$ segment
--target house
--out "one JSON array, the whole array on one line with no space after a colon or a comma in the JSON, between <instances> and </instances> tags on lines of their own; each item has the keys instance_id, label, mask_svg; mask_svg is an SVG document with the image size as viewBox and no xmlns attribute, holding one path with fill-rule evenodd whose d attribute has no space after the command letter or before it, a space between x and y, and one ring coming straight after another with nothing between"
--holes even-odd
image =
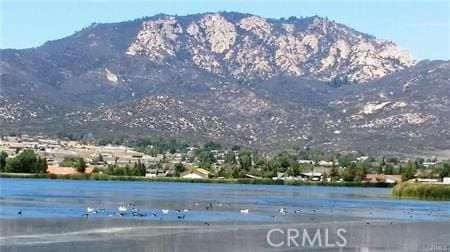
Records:
<instances>
[{"instance_id":1,"label":"house","mask_svg":"<svg viewBox=\"0 0 450 252\"><path fill-rule=\"evenodd\" d=\"M367 156L361 156L357 158L357 161L362 162L363 162L369 159L369 157Z\"/></svg>"},{"instance_id":2,"label":"house","mask_svg":"<svg viewBox=\"0 0 450 252\"><path fill-rule=\"evenodd\" d=\"M429 168L437 164L436 162L430 162L432 161L428 162L424 162L423 165L424 167Z\"/></svg>"},{"instance_id":3,"label":"house","mask_svg":"<svg viewBox=\"0 0 450 252\"><path fill-rule=\"evenodd\" d=\"M146 169L146 173L145 177L148 178L165 177L167 177L169 175L169 171L164 171L160 169Z\"/></svg>"},{"instance_id":4,"label":"house","mask_svg":"<svg viewBox=\"0 0 450 252\"><path fill-rule=\"evenodd\" d=\"M333 166L333 162L331 161L320 160L317 164L317 165L322 166Z\"/></svg>"},{"instance_id":5,"label":"house","mask_svg":"<svg viewBox=\"0 0 450 252\"><path fill-rule=\"evenodd\" d=\"M246 174L245 176L246 178L257 179L261 179L261 177L255 176L250 174Z\"/></svg>"},{"instance_id":6,"label":"house","mask_svg":"<svg viewBox=\"0 0 450 252\"><path fill-rule=\"evenodd\" d=\"M365 181L370 183L374 183L383 182L385 181L384 174L366 174L364 180Z\"/></svg>"},{"instance_id":7,"label":"house","mask_svg":"<svg viewBox=\"0 0 450 252\"><path fill-rule=\"evenodd\" d=\"M298 163L301 164L314 164L314 161L312 160L298 160Z\"/></svg>"},{"instance_id":8,"label":"house","mask_svg":"<svg viewBox=\"0 0 450 252\"><path fill-rule=\"evenodd\" d=\"M205 179L207 178L199 174L195 173L190 173L188 174L187 174L183 176L182 177L182 178L189 179Z\"/></svg>"},{"instance_id":9,"label":"house","mask_svg":"<svg viewBox=\"0 0 450 252\"><path fill-rule=\"evenodd\" d=\"M148 178L156 178L158 174L158 169L146 169L146 173L145 177Z\"/></svg>"},{"instance_id":10,"label":"house","mask_svg":"<svg viewBox=\"0 0 450 252\"><path fill-rule=\"evenodd\" d=\"M207 179L213 176L214 175L210 172L204 169L200 168L193 168L189 171L185 173L181 176L182 178L195 179Z\"/></svg>"},{"instance_id":11,"label":"house","mask_svg":"<svg viewBox=\"0 0 450 252\"><path fill-rule=\"evenodd\" d=\"M443 180L443 184L450 184L450 177L444 177Z\"/></svg>"},{"instance_id":12,"label":"house","mask_svg":"<svg viewBox=\"0 0 450 252\"><path fill-rule=\"evenodd\" d=\"M364 181L371 183L382 183L380 182L387 183L397 183L402 181L400 180L402 180L400 175L394 175L376 174L366 174Z\"/></svg>"},{"instance_id":13,"label":"house","mask_svg":"<svg viewBox=\"0 0 450 252\"><path fill-rule=\"evenodd\" d=\"M437 179L421 178L416 178L408 180L408 182L414 182L425 183L434 184L439 183L439 180Z\"/></svg>"},{"instance_id":14,"label":"house","mask_svg":"<svg viewBox=\"0 0 450 252\"><path fill-rule=\"evenodd\" d=\"M10 143L9 145L9 149L19 151L27 148L27 145L23 143Z\"/></svg>"},{"instance_id":15,"label":"house","mask_svg":"<svg viewBox=\"0 0 450 252\"><path fill-rule=\"evenodd\" d=\"M402 179L401 175L385 175L385 182L388 183L398 183L402 181Z\"/></svg>"},{"instance_id":16,"label":"house","mask_svg":"<svg viewBox=\"0 0 450 252\"><path fill-rule=\"evenodd\" d=\"M298 179L305 180L320 181L322 178L322 174L319 172L308 172L304 173L299 173L301 174L297 177L300 178Z\"/></svg>"},{"instance_id":17,"label":"house","mask_svg":"<svg viewBox=\"0 0 450 252\"><path fill-rule=\"evenodd\" d=\"M277 176L276 177L272 177L272 180L284 180L286 175L285 173L281 172L277 172Z\"/></svg>"}]
</instances>

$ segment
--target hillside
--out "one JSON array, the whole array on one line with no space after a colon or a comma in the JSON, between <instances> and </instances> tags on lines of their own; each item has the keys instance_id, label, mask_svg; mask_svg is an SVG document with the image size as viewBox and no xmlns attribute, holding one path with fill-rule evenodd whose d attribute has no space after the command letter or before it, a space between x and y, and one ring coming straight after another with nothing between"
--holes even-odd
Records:
<instances>
[{"instance_id":1,"label":"hillside","mask_svg":"<svg viewBox=\"0 0 450 252\"><path fill-rule=\"evenodd\" d=\"M380 150L404 152L450 148L449 116L450 100L449 61L425 61L417 63L404 51L391 42L378 39L327 19L318 17L279 19L270 19L243 13L207 13L187 16L174 16L160 15L112 24L94 24L66 38L48 42L37 48L0 51L0 133L19 132L54 134L66 132L88 135L122 134L127 135L155 134L201 141L209 139L262 147L275 146L320 146L345 149L357 149L375 152Z\"/></svg>"}]
</instances>

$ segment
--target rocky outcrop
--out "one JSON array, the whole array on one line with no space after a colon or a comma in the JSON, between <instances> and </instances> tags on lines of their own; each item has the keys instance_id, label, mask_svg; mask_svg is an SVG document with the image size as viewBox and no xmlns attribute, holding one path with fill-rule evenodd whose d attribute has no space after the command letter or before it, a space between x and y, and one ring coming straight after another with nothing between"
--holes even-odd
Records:
<instances>
[{"instance_id":1,"label":"rocky outcrop","mask_svg":"<svg viewBox=\"0 0 450 252\"><path fill-rule=\"evenodd\" d=\"M144 22L136 40L128 47L127 54L132 55L145 55L152 61L161 63L175 56L187 62L191 62L199 68L215 74L228 74L239 79L271 78L276 75L306 76L327 81L345 77L350 82L360 83L380 78L391 73L413 66L415 62L408 53L389 41L378 40L353 30L343 25L318 17L304 19L276 20L272 19L268 20L262 17L240 14L239 18L227 16L227 12L203 15L188 22L182 22L180 17L167 16L163 18L153 19ZM184 60L183 55L189 56Z\"/></svg>"},{"instance_id":2,"label":"rocky outcrop","mask_svg":"<svg viewBox=\"0 0 450 252\"><path fill-rule=\"evenodd\" d=\"M256 16L252 16L241 19L239 23L239 27L256 35L258 38L263 39L269 39L272 35L272 30L273 28L271 23L270 23L264 18Z\"/></svg>"},{"instance_id":3,"label":"rocky outcrop","mask_svg":"<svg viewBox=\"0 0 450 252\"><path fill-rule=\"evenodd\" d=\"M117 84L119 80L117 76L109 70L106 67L105 70L105 75L107 80L113 84Z\"/></svg>"},{"instance_id":4,"label":"rocky outcrop","mask_svg":"<svg viewBox=\"0 0 450 252\"><path fill-rule=\"evenodd\" d=\"M128 49L127 54L131 55L142 54L146 55L152 60L157 62L161 61L169 56L174 56L180 45L179 41L177 39L180 34L182 34L183 30L174 17L168 17L144 22L141 30L137 36L136 40L132 43Z\"/></svg>"}]
</instances>

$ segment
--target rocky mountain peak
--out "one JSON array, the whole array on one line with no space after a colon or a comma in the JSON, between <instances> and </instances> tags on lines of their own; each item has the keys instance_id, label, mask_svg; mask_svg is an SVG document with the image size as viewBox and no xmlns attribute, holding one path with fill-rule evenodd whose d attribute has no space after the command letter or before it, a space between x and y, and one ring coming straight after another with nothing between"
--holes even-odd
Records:
<instances>
[{"instance_id":1,"label":"rocky mountain peak","mask_svg":"<svg viewBox=\"0 0 450 252\"><path fill-rule=\"evenodd\" d=\"M182 21L183 17L165 16L144 21L135 41L129 45L127 52L130 55L145 55L151 62L163 63L171 58L175 58L192 63L199 68L215 74L228 74L239 79L269 78L278 75L306 76L322 80L328 81L338 78L345 78L352 82L360 83L380 78L389 74L414 65L415 61L410 55L392 42L376 39L324 18L316 17L301 19L267 19L259 16L249 15L242 15L237 18L227 13L211 13L193 17L188 22Z\"/></svg>"}]
</instances>

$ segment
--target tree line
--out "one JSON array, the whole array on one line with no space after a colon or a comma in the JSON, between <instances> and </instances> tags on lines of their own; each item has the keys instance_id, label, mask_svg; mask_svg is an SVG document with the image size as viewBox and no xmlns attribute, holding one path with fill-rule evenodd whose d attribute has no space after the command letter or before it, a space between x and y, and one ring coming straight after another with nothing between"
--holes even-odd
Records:
<instances>
[{"instance_id":1,"label":"tree line","mask_svg":"<svg viewBox=\"0 0 450 252\"><path fill-rule=\"evenodd\" d=\"M32 150L28 149L23 151L14 157L10 159L5 151L0 152L0 172L21 173L46 173L48 167L46 159L39 156Z\"/></svg>"}]
</instances>

